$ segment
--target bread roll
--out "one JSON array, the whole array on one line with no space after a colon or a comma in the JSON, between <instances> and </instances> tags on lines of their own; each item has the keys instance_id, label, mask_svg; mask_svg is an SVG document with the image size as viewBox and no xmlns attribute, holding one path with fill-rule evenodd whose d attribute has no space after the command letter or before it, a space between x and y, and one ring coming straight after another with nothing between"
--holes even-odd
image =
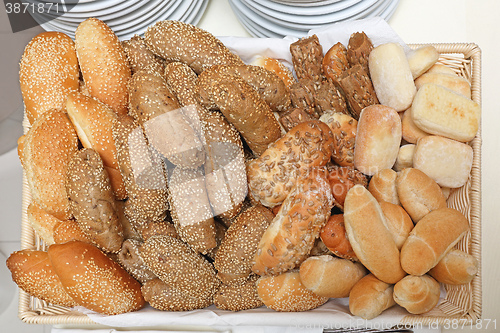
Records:
<instances>
[{"instance_id":1,"label":"bread roll","mask_svg":"<svg viewBox=\"0 0 500 333\"><path fill-rule=\"evenodd\" d=\"M324 75L330 80L338 86L338 79L343 72L350 66L347 56L347 49L342 43L338 42L328 49L323 59L322 63L322 67Z\"/></svg>"},{"instance_id":2,"label":"bread roll","mask_svg":"<svg viewBox=\"0 0 500 333\"><path fill-rule=\"evenodd\" d=\"M466 144L442 137L433 135L422 138L418 141L415 150L413 158L413 164L414 168L418 169L425 173L443 187L457 188L462 186L468 181L472 167L474 153L472 147ZM453 168L449 167L453 164Z\"/></svg>"},{"instance_id":3,"label":"bread roll","mask_svg":"<svg viewBox=\"0 0 500 333\"><path fill-rule=\"evenodd\" d=\"M379 201L380 206L385 217L387 222L386 227L390 232L395 242L398 249L400 250L410 233L414 226L413 222L407 212L400 205L396 205L389 202L383 201Z\"/></svg>"},{"instance_id":4,"label":"bread roll","mask_svg":"<svg viewBox=\"0 0 500 333\"><path fill-rule=\"evenodd\" d=\"M402 116L402 135L403 139L409 143L415 144L419 138L430 135L430 134L420 129L414 122L411 113L411 107L405 111Z\"/></svg>"},{"instance_id":5,"label":"bread roll","mask_svg":"<svg viewBox=\"0 0 500 333\"><path fill-rule=\"evenodd\" d=\"M415 144L405 144L400 147L396 161L394 166L394 170L399 171L403 170L405 168L409 168L413 167L413 156L416 146Z\"/></svg>"},{"instance_id":6,"label":"bread roll","mask_svg":"<svg viewBox=\"0 0 500 333\"><path fill-rule=\"evenodd\" d=\"M398 114L393 108L383 105L372 105L363 109L359 119L354 149L354 166L366 175L372 176L382 169L391 168L394 164L398 154L402 136L401 125L401 120Z\"/></svg>"},{"instance_id":7,"label":"bread roll","mask_svg":"<svg viewBox=\"0 0 500 333\"><path fill-rule=\"evenodd\" d=\"M408 62L413 79L415 79L419 77L434 65L438 61L439 57L439 53L434 46L430 45L425 45L427 46L422 46L414 50L410 51L407 57Z\"/></svg>"},{"instance_id":8,"label":"bread roll","mask_svg":"<svg viewBox=\"0 0 500 333\"><path fill-rule=\"evenodd\" d=\"M430 212L436 209L444 208L447 206L446 199L437 183L423 172L418 169L412 168L406 168L399 172L396 181L398 194L402 205L415 223L419 222L422 218Z\"/></svg>"},{"instance_id":9,"label":"bread roll","mask_svg":"<svg viewBox=\"0 0 500 333\"><path fill-rule=\"evenodd\" d=\"M144 40L144 37L138 35L134 35L133 37L128 40L122 41L122 46L126 54L132 73L132 74L140 70L147 68L150 70L156 71L158 73L163 73L165 66L165 61L156 55L149 49Z\"/></svg>"},{"instance_id":10,"label":"bread roll","mask_svg":"<svg viewBox=\"0 0 500 333\"><path fill-rule=\"evenodd\" d=\"M431 277L427 275L417 276L409 275L394 285L394 299L396 303L403 307L412 314L422 314L427 312L434 308L439 303L440 289L439 283Z\"/></svg>"},{"instance_id":11,"label":"bread roll","mask_svg":"<svg viewBox=\"0 0 500 333\"><path fill-rule=\"evenodd\" d=\"M401 265L408 274L415 275L422 275L426 273L438 263L445 255L469 230L469 225L465 216L457 210L450 208L441 208L432 211L423 217L416 225L410 233L401 250Z\"/></svg>"},{"instance_id":12,"label":"bread roll","mask_svg":"<svg viewBox=\"0 0 500 333\"><path fill-rule=\"evenodd\" d=\"M349 111L354 118L358 120L363 109L368 106L378 104L380 103L378 99L368 72L360 63L349 68L340 75L339 84L349 106Z\"/></svg>"},{"instance_id":13,"label":"bread roll","mask_svg":"<svg viewBox=\"0 0 500 333\"><path fill-rule=\"evenodd\" d=\"M438 73L452 75L457 75L457 72L456 72L451 68L445 65L440 63L436 63L430 68L429 69L426 73Z\"/></svg>"},{"instance_id":14,"label":"bread roll","mask_svg":"<svg viewBox=\"0 0 500 333\"><path fill-rule=\"evenodd\" d=\"M294 127L303 122L314 120L317 118L311 114L311 113L300 107L293 107L288 110L279 114L279 120L285 132L289 131Z\"/></svg>"},{"instance_id":15,"label":"bread roll","mask_svg":"<svg viewBox=\"0 0 500 333\"><path fill-rule=\"evenodd\" d=\"M269 57L262 56L258 56L249 64L262 67L273 72L281 78L288 89L290 89L291 85L297 81L289 68L285 66L282 62L277 59Z\"/></svg>"},{"instance_id":16,"label":"bread roll","mask_svg":"<svg viewBox=\"0 0 500 333\"><path fill-rule=\"evenodd\" d=\"M431 73L425 73L415 80L415 84L418 91L424 84L431 83L437 84L449 89L470 99L471 97L471 90L470 83L466 79L455 74Z\"/></svg>"},{"instance_id":17,"label":"bread roll","mask_svg":"<svg viewBox=\"0 0 500 333\"><path fill-rule=\"evenodd\" d=\"M339 112L335 112L333 113L324 113L319 119L327 124L330 128L332 132L334 140L333 145L334 148L332 158L335 163L341 166L354 166L354 147L357 130L358 121L349 115Z\"/></svg>"},{"instance_id":18,"label":"bread roll","mask_svg":"<svg viewBox=\"0 0 500 333\"><path fill-rule=\"evenodd\" d=\"M346 232L343 214L332 214L325 225L322 229L320 233L320 238L323 244L334 254L339 257L355 261L358 261L358 259L352 248L350 243Z\"/></svg>"},{"instance_id":19,"label":"bread roll","mask_svg":"<svg viewBox=\"0 0 500 333\"><path fill-rule=\"evenodd\" d=\"M53 109L64 109L66 99L69 93L79 89L79 67L74 42L70 37L63 33L62 32L44 32L39 34L32 39L25 48L20 62L19 81L27 118L31 125L43 112Z\"/></svg>"},{"instance_id":20,"label":"bread roll","mask_svg":"<svg viewBox=\"0 0 500 333\"><path fill-rule=\"evenodd\" d=\"M38 204L40 208L59 219L67 219L71 216L70 209L65 187L66 173L71 159L78 149L78 138L74 128L68 117L64 112L55 110L48 110L38 117L24 139L21 159L33 200Z\"/></svg>"},{"instance_id":21,"label":"bread roll","mask_svg":"<svg viewBox=\"0 0 500 333\"><path fill-rule=\"evenodd\" d=\"M48 250L49 259L65 290L78 304L90 310L109 315L118 314L139 310L145 303L140 290L140 284L115 262L109 258L94 245L78 241L72 241L62 244L52 244Z\"/></svg>"},{"instance_id":22,"label":"bread roll","mask_svg":"<svg viewBox=\"0 0 500 333\"><path fill-rule=\"evenodd\" d=\"M319 296L307 289L301 282L299 271L290 271L276 276L269 275L261 277L256 281L258 295L262 301L267 307L276 311L285 312L292 312L307 311L318 307L327 302L328 298Z\"/></svg>"},{"instance_id":23,"label":"bread roll","mask_svg":"<svg viewBox=\"0 0 500 333\"><path fill-rule=\"evenodd\" d=\"M348 193L346 199L344 209L344 218L347 234L352 247L356 255L364 266L379 279L387 283L395 283L405 276L406 274L401 267L399 255L399 251L393 238L386 226L387 224L386 219L378 202L365 187L356 184Z\"/></svg>"},{"instance_id":24,"label":"bread roll","mask_svg":"<svg viewBox=\"0 0 500 333\"><path fill-rule=\"evenodd\" d=\"M58 244L62 244L74 240L78 240L83 242L92 243L88 236L83 232L75 220L71 219L72 220L66 220L62 221L54 227L53 233L54 243Z\"/></svg>"},{"instance_id":25,"label":"bread roll","mask_svg":"<svg viewBox=\"0 0 500 333\"><path fill-rule=\"evenodd\" d=\"M144 285L146 282L157 278L155 274L149 269L142 258L140 253L140 249L142 242L137 240L131 239L126 239L123 243L120 251L117 256L118 262L129 274L142 284Z\"/></svg>"},{"instance_id":26,"label":"bread roll","mask_svg":"<svg viewBox=\"0 0 500 333\"><path fill-rule=\"evenodd\" d=\"M363 32L356 32L350 35L347 47L347 58L351 67L353 67L357 65L361 65L366 73L370 72L368 68L369 60L369 56L373 49L373 45L370 38Z\"/></svg>"},{"instance_id":27,"label":"bread roll","mask_svg":"<svg viewBox=\"0 0 500 333\"><path fill-rule=\"evenodd\" d=\"M233 311L240 311L259 307L265 304L260 299L257 291L256 282L259 276L253 275L242 283L226 284L222 284L214 296L214 304L219 309Z\"/></svg>"},{"instance_id":28,"label":"bread roll","mask_svg":"<svg viewBox=\"0 0 500 333\"><path fill-rule=\"evenodd\" d=\"M317 120L302 123L295 127L276 142L270 145L266 151L258 158L249 162L247 166L247 173L249 190L256 200L267 207L273 207L282 203L290 192L295 184L298 178L309 173L310 168L317 166L324 166L331 159L333 138L332 134L328 126L324 123ZM309 136L312 140L306 140Z\"/></svg>"},{"instance_id":29,"label":"bread roll","mask_svg":"<svg viewBox=\"0 0 500 333\"><path fill-rule=\"evenodd\" d=\"M307 257L320 233L321 229L326 223L330 215L333 204L333 198L330 187L327 181L325 172L320 168L312 168L308 176L297 180L296 184L281 206L280 210L260 239L252 268L253 272L260 275L281 273L296 267Z\"/></svg>"},{"instance_id":30,"label":"bread roll","mask_svg":"<svg viewBox=\"0 0 500 333\"><path fill-rule=\"evenodd\" d=\"M374 174L370 181L368 185L368 189L373 196L380 202L383 201L389 202L393 204L400 205L400 201L399 196L397 190L396 180L398 176L397 172L390 168L386 168L381 170Z\"/></svg>"},{"instance_id":31,"label":"bread roll","mask_svg":"<svg viewBox=\"0 0 500 333\"><path fill-rule=\"evenodd\" d=\"M334 199L334 205L342 210L344 209L345 198L350 188L357 184L367 187L368 183L367 177L362 173L353 167L346 166L340 167L333 165L328 167L328 181L329 181Z\"/></svg>"},{"instance_id":32,"label":"bread roll","mask_svg":"<svg viewBox=\"0 0 500 333\"><path fill-rule=\"evenodd\" d=\"M79 24L75 34L75 44L81 71L86 86L91 95L107 105L114 111L119 114L127 114L128 108L128 92L127 85L131 76L131 72L125 51L118 38L108 25L102 21L95 18L89 18Z\"/></svg>"},{"instance_id":33,"label":"bread roll","mask_svg":"<svg viewBox=\"0 0 500 333\"><path fill-rule=\"evenodd\" d=\"M27 217L30 224L33 228L38 236L46 243L44 244L50 245L54 243L54 228L59 225L62 221L44 211L37 203L33 201L29 205L27 209Z\"/></svg>"},{"instance_id":34,"label":"bread roll","mask_svg":"<svg viewBox=\"0 0 500 333\"><path fill-rule=\"evenodd\" d=\"M49 259L48 252L36 250L25 249L11 253L6 262L7 267L10 271L12 275L12 279L20 289L37 298L48 302L52 304L71 307L78 305L64 289L59 278L55 272Z\"/></svg>"},{"instance_id":35,"label":"bread roll","mask_svg":"<svg viewBox=\"0 0 500 333\"><path fill-rule=\"evenodd\" d=\"M352 288L362 277L366 275L366 269L359 263L354 263L350 260L338 258L330 255L324 255L320 256L312 256L306 259L300 266L300 278L303 285L312 292L319 296L330 298L337 298L348 297Z\"/></svg>"},{"instance_id":36,"label":"bread roll","mask_svg":"<svg viewBox=\"0 0 500 333\"><path fill-rule=\"evenodd\" d=\"M318 38L317 35L310 35L302 38L290 44L290 54L291 52L293 66L297 77L299 81L305 79L312 80L316 84L320 83L323 79L322 63L323 57L323 50Z\"/></svg>"},{"instance_id":37,"label":"bread roll","mask_svg":"<svg viewBox=\"0 0 500 333\"><path fill-rule=\"evenodd\" d=\"M458 249L455 249L448 252L428 273L431 276L439 282L454 285L466 284L472 281L472 279L479 273L479 262L474 256Z\"/></svg>"},{"instance_id":38,"label":"bread roll","mask_svg":"<svg viewBox=\"0 0 500 333\"><path fill-rule=\"evenodd\" d=\"M424 131L432 134L439 135L462 142L468 142L474 138L479 129L481 110L480 106L475 102L465 96L456 93L442 86L433 83L429 83L420 87L413 102L411 110L412 119L417 126Z\"/></svg>"},{"instance_id":39,"label":"bread roll","mask_svg":"<svg viewBox=\"0 0 500 333\"><path fill-rule=\"evenodd\" d=\"M393 43L386 43L375 47L371 52L369 58L369 69L374 88L378 99L381 104L388 106L398 111L404 111L411 105L416 92L416 88L413 79L411 69L403 49L399 44Z\"/></svg>"},{"instance_id":40,"label":"bread roll","mask_svg":"<svg viewBox=\"0 0 500 333\"><path fill-rule=\"evenodd\" d=\"M373 319L382 313L382 312L396 304L393 297L393 286L378 279L372 274L368 274L358 281L352 288L349 295L349 309L352 314L367 320Z\"/></svg>"}]
</instances>

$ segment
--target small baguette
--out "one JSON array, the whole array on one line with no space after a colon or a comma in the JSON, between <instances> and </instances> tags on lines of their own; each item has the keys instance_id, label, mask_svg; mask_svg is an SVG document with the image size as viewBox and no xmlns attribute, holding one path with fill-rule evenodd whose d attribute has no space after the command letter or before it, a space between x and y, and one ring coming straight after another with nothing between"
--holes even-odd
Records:
<instances>
[{"instance_id":1,"label":"small baguette","mask_svg":"<svg viewBox=\"0 0 500 333\"><path fill-rule=\"evenodd\" d=\"M352 314L367 320L373 319L382 313L382 312L396 304L393 297L393 286L378 279L372 274L368 274L361 279L353 286L349 295L349 309Z\"/></svg>"},{"instance_id":2,"label":"small baguette","mask_svg":"<svg viewBox=\"0 0 500 333\"><path fill-rule=\"evenodd\" d=\"M436 279L439 282L454 285L466 284L472 281L473 278L478 274L479 268L479 262L474 256L458 249L450 250L429 272L429 275Z\"/></svg>"}]
</instances>

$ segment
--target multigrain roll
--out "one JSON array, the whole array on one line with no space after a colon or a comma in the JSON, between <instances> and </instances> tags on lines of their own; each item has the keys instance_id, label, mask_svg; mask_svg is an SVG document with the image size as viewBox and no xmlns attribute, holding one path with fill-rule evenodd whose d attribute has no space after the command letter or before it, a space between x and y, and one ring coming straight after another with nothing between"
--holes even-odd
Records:
<instances>
[{"instance_id":1,"label":"multigrain roll","mask_svg":"<svg viewBox=\"0 0 500 333\"><path fill-rule=\"evenodd\" d=\"M393 285L384 282L375 277L373 274L368 274L358 281L352 288L349 295L349 309L352 314L367 320L373 319L382 313L382 312L396 304L393 297Z\"/></svg>"},{"instance_id":2,"label":"multigrain roll","mask_svg":"<svg viewBox=\"0 0 500 333\"><path fill-rule=\"evenodd\" d=\"M398 205L400 204L399 196L397 190L397 186L396 181L398 176L397 172L390 168L386 168L379 171L371 178L368 185L368 189L373 196L380 202L385 201Z\"/></svg>"},{"instance_id":3,"label":"multigrain roll","mask_svg":"<svg viewBox=\"0 0 500 333\"><path fill-rule=\"evenodd\" d=\"M349 113L357 120L358 120L363 109L368 106L378 104L380 103L378 99L368 72L361 64L356 64L343 72L339 78L339 84L349 106Z\"/></svg>"},{"instance_id":4,"label":"multigrain roll","mask_svg":"<svg viewBox=\"0 0 500 333\"><path fill-rule=\"evenodd\" d=\"M260 298L267 307L276 311L285 312L292 312L307 311L319 307L328 301L328 298L319 296L307 289L302 283L300 278L300 274L296 269L276 276L271 275L260 277L257 281L257 291Z\"/></svg>"},{"instance_id":5,"label":"multigrain roll","mask_svg":"<svg viewBox=\"0 0 500 333\"><path fill-rule=\"evenodd\" d=\"M415 275L422 275L426 273L437 264L454 245L458 243L463 236L469 231L469 225L465 216L457 210L450 208L441 208L432 211L423 217L416 225L410 233L401 250L401 266L408 274Z\"/></svg>"},{"instance_id":6,"label":"multigrain roll","mask_svg":"<svg viewBox=\"0 0 500 333\"><path fill-rule=\"evenodd\" d=\"M193 25L179 21L171 20L160 21L147 28L144 34L145 41L149 48L157 55L169 62L176 61L182 62L188 65L198 74L210 67L217 64L243 64L243 61L237 55L233 53L218 39L210 33Z\"/></svg>"},{"instance_id":7,"label":"multigrain roll","mask_svg":"<svg viewBox=\"0 0 500 333\"><path fill-rule=\"evenodd\" d=\"M439 282L454 285L466 284L472 281L472 280L477 274L479 270L479 262L475 257L468 253L458 249L454 249L449 252L427 273Z\"/></svg>"},{"instance_id":8,"label":"multigrain roll","mask_svg":"<svg viewBox=\"0 0 500 333\"><path fill-rule=\"evenodd\" d=\"M431 277L427 275L417 276L409 275L394 285L394 299L397 304L403 307L412 314L420 314L425 313L431 310L439 303L440 289L439 283Z\"/></svg>"},{"instance_id":9,"label":"multigrain roll","mask_svg":"<svg viewBox=\"0 0 500 333\"><path fill-rule=\"evenodd\" d=\"M79 89L79 67L74 43L72 39L64 33L58 32L43 32L34 37L25 48L20 62L19 81L27 118L31 125L43 112L53 109L64 109L65 105L65 101L69 93Z\"/></svg>"},{"instance_id":10,"label":"multigrain roll","mask_svg":"<svg viewBox=\"0 0 500 333\"><path fill-rule=\"evenodd\" d=\"M91 95L107 105L114 111L119 114L127 114L128 100L128 90L127 85L131 76L131 72L125 52L118 38L112 30L103 22L95 18L89 18L80 23L75 33L75 45L81 72L86 86Z\"/></svg>"},{"instance_id":11,"label":"multigrain roll","mask_svg":"<svg viewBox=\"0 0 500 333\"><path fill-rule=\"evenodd\" d=\"M33 200L38 204L40 208L59 219L67 219L71 217L69 202L66 194L65 183L67 170L71 159L78 149L78 138L72 123L63 111L49 110L40 115L25 136L19 156L24 170Z\"/></svg>"},{"instance_id":12,"label":"multigrain roll","mask_svg":"<svg viewBox=\"0 0 500 333\"><path fill-rule=\"evenodd\" d=\"M143 285L148 281L152 280L158 277L149 269L142 258L140 253L140 249L142 242L137 240L131 239L126 239L123 243L120 251L117 256L118 262L128 273Z\"/></svg>"},{"instance_id":13,"label":"multigrain roll","mask_svg":"<svg viewBox=\"0 0 500 333\"><path fill-rule=\"evenodd\" d=\"M247 280L242 283L222 284L214 296L214 304L219 309L233 311L239 311L256 308L264 305L257 292L256 282L259 276L255 275L251 275Z\"/></svg>"},{"instance_id":14,"label":"multigrain roll","mask_svg":"<svg viewBox=\"0 0 500 333\"><path fill-rule=\"evenodd\" d=\"M348 42L347 49L347 58L350 66L353 67L357 65L361 65L366 73L369 73L368 62L369 64L369 56L373 49L373 45L370 38L366 34L366 33L362 31L360 32L356 32L351 35Z\"/></svg>"},{"instance_id":15,"label":"multigrain roll","mask_svg":"<svg viewBox=\"0 0 500 333\"><path fill-rule=\"evenodd\" d=\"M44 251L25 249L11 253L6 262L7 267L10 271L12 275L12 279L20 289L37 298L48 302L52 304L71 307L78 305L73 299L65 290L59 278L55 272L49 259L48 253Z\"/></svg>"},{"instance_id":16,"label":"multigrain roll","mask_svg":"<svg viewBox=\"0 0 500 333\"><path fill-rule=\"evenodd\" d=\"M332 158L335 163L341 166L354 166L354 147L357 130L358 121L349 115L339 112L335 112L333 113L324 113L318 120L325 122L330 128L332 132L334 140L333 145L334 149L332 154Z\"/></svg>"},{"instance_id":17,"label":"multigrain roll","mask_svg":"<svg viewBox=\"0 0 500 333\"><path fill-rule=\"evenodd\" d=\"M290 44L290 54L291 52L293 66L297 77L299 81L306 79L312 80L315 84L319 84L323 79L322 63L323 57L323 50L318 38L317 35L311 35L300 39L297 41Z\"/></svg>"},{"instance_id":18,"label":"multigrain roll","mask_svg":"<svg viewBox=\"0 0 500 333\"><path fill-rule=\"evenodd\" d=\"M63 244L52 244L48 250L48 255L53 268L67 293L80 305L90 310L109 315L119 314L138 310L143 307L145 303L141 293L140 284L115 262L107 256L94 245L78 241L71 241Z\"/></svg>"}]
</instances>

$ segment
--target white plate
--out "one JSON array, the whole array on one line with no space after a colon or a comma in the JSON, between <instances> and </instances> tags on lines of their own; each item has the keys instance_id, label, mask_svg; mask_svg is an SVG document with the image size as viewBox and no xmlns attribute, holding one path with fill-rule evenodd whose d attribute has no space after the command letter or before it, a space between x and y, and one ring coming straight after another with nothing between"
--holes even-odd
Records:
<instances>
[{"instance_id":1,"label":"white plate","mask_svg":"<svg viewBox=\"0 0 500 333\"><path fill-rule=\"evenodd\" d=\"M254 0L255 2L273 12L287 13L287 14L299 16L312 16L321 15L326 13L337 12L353 6L357 4L366 2L371 0L345 0L331 3L323 4L316 6L304 6L286 5L279 3L274 2L267 0Z\"/></svg>"},{"instance_id":2,"label":"white plate","mask_svg":"<svg viewBox=\"0 0 500 333\"><path fill-rule=\"evenodd\" d=\"M265 30L260 27L258 28L254 27L252 23L250 23L247 19L238 9L232 2L233 1L229 0L229 3L233 11L238 19L244 27L253 37L260 38L265 38L269 37L261 31Z\"/></svg>"},{"instance_id":3,"label":"white plate","mask_svg":"<svg viewBox=\"0 0 500 333\"><path fill-rule=\"evenodd\" d=\"M103 15L102 12L116 12L122 9L133 5L136 1L110 0L101 0L99 1L94 1L90 2L80 3L70 9L72 10L66 13L76 17L80 16L85 15L89 16L89 13L94 13L98 15ZM42 2L38 0L25 0L24 2L32 3L37 4Z\"/></svg>"},{"instance_id":4,"label":"white plate","mask_svg":"<svg viewBox=\"0 0 500 333\"><path fill-rule=\"evenodd\" d=\"M324 0L320 1L314 0L270 0L273 2L289 6L304 6L308 7L313 6L322 6L333 3L343 1L345 0Z\"/></svg>"},{"instance_id":5,"label":"white plate","mask_svg":"<svg viewBox=\"0 0 500 333\"><path fill-rule=\"evenodd\" d=\"M183 22L191 24L197 24L192 22L199 16L200 11L202 15L205 10L207 5L208 5L208 1L204 0L196 0L195 6L192 9L186 16L187 17L183 18Z\"/></svg>"},{"instance_id":6,"label":"white plate","mask_svg":"<svg viewBox=\"0 0 500 333\"><path fill-rule=\"evenodd\" d=\"M190 23L194 25L197 25L205 12L208 5L209 0L201 0L202 5L198 10L198 11L194 17L190 18L188 23Z\"/></svg>"}]
</instances>

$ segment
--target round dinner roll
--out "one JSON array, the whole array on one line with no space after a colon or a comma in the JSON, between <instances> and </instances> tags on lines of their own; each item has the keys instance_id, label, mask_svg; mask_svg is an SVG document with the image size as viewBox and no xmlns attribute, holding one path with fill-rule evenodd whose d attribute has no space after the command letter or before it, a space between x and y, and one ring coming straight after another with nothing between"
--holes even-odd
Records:
<instances>
[{"instance_id":1,"label":"round dinner roll","mask_svg":"<svg viewBox=\"0 0 500 333\"><path fill-rule=\"evenodd\" d=\"M43 113L52 109L63 109L68 94L73 91L78 91L79 87L79 66L74 42L70 37L63 33L53 31L40 33L31 40L26 47L21 58L19 76L21 91L25 108L25 112L28 119L31 124Z\"/></svg>"},{"instance_id":2,"label":"round dinner roll","mask_svg":"<svg viewBox=\"0 0 500 333\"><path fill-rule=\"evenodd\" d=\"M393 297L393 285L384 282L378 279L371 273L362 278L353 286L349 295L349 309L352 314L367 320L375 318L382 313L382 312L396 304Z\"/></svg>"},{"instance_id":3,"label":"round dinner roll","mask_svg":"<svg viewBox=\"0 0 500 333\"><path fill-rule=\"evenodd\" d=\"M429 275L435 278L438 282L455 285L465 284L470 282L477 274L479 270L479 262L474 256L458 249L454 249L449 252L429 271Z\"/></svg>"},{"instance_id":4,"label":"round dinner roll","mask_svg":"<svg viewBox=\"0 0 500 333\"><path fill-rule=\"evenodd\" d=\"M322 255L320 256L312 256L306 259L300 266L299 273L302 284L308 289L319 296L330 298L340 298L348 296L352 288L367 272L364 266L359 263L355 263L349 260L339 258L329 255Z\"/></svg>"},{"instance_id":5,"label":"round dinner roll","mask_svg":"<svg viewBox=\"0 0 500 333\"><path fill-rule=\"evenodd\" d=\"M438 304L440 293L440 287L438 281L427 275L417 276L409 275L394 285L394 299L396 303L403 307L409 312L413 314L420 314L428 312Z\"/></svg>"}]
</instances>

